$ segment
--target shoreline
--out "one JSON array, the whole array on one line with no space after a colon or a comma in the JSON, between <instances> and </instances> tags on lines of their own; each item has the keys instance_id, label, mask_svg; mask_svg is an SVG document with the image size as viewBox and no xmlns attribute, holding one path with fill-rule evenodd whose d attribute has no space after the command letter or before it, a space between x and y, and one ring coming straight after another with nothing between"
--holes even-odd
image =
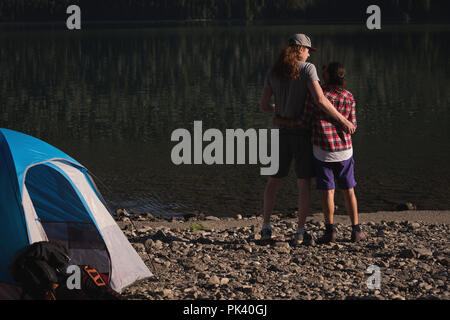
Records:
<instances>
[{"instance_id":1,"label":"shoreline","mask_svg":"<svg viewBox=\"0 0 450 320\"><path fill-rule=\"evenodd\" d=\"M170 221L170 217L162 217L149 219L134 217L136 226L143 225L153 227L167 227L171 229L181 230L186 228L197 222L201 222L204 226L218 230L223 230L228 228L245 227L262 224L262 216L256 216L244 217L240 220L235 217L223 217L207 216L204 218L194 217L186 221L183 219ZM381 211L370 213L359 213L359 220L361 224L370 222L379 223L383 221L394 221L399 222L403 221L416 222L422 222L428 224L450 224L450 210L408 210L406 211ZM294 222L298 219L291 216L276 214L272 214L272 220L282 220L290 222ZM350 225L349 219L347 215L335 214L334 219L335 223ZM323 213L313 213L307 217L307 222L319 222L323 221ZM119 224L122 228L123 220L119 220ZM145 213L141 216L145 217Z\"/></svg>"},{"instance_id":2,"label":"shoreline","mask_svg":"<svg viewBox=\"0 0 450 320\"><path fill-rule=\"evenodd\" d=\"M412 210L399 212L382 212L360 214L360 225L368 237L367 241L356 243L349 242L351 228L348 216L335 216L335 223L338 234L337 242L331 244L295 245L291 242L296 226L296 218L272 217L272 226L275 239L265 244L258 240L262 217L222 218L209 216L202 219L192 218L188 221L178 220L169 221L139 216L116 217L119 225L138 253L155 276L137 283L124 290L123 295L129 299L158 300L195 300L199 299L216 300L271 300L275 299L300 300L393 299L403 300L426 299L450 300L450 288L448 268L450 261L449 236L450 232L450 211L419 211ZM322 215L318 213L307 217L306 230L319 237L324 229ZM368 268L375 265L379 268L381 275L381 288L370 289L367 285Z\"/></svg>"}]
</instances>

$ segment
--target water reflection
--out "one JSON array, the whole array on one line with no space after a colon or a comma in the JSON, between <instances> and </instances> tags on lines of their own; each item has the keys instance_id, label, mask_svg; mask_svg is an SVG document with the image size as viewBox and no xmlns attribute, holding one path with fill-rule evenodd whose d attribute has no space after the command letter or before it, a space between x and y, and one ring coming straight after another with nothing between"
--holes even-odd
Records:
<instances>
[{"instance_id":1,"label":"water reflection","mask_svg":"<svg viewBox=\"0 0 450 320\"><path fill-rule=\"evenodd\" d=\"M354 140L360 211L391 210L395 203L410 201L422 209L450 209L445 176L449 178L448 127L450 94L446 87L450 72L447 41L449 31L448 27L391 27L378 32L369 32L359 27L205 27L97 30L74 33L64 31L6 32L0 34L0 126L28 133L57 146L90 168L111 190L101 189L112 203L120 205L121 201L137 200L142 207L142 201L157 192L166 202L184 203L194 210L206 211L211 214L259 213L262 203L262 192L266 178L259 176L259 166L174 166L170 160L170 133L180 127L192 130L193 120L203 120L203 128L266 128L271 126L271 119L257 109L265 73L289 35L298 32L308 33L319 50L310 60L319 67L331 60L339 60L346 66L349 77L349 89L356 96L359 127ZM296 206L295 183L292 177L280 191L276 210L287 210ZM314 210L320 209L319 196L314 194Z\"/></svg>"}]
</instances>

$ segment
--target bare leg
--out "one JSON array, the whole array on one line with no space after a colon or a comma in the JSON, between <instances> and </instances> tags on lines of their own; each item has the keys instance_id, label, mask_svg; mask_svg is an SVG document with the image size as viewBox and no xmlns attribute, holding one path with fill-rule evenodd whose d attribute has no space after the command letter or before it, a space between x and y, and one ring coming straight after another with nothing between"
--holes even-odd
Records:
<instances>
[{"instance_id":1,"label":"bare leg","mask_svg":"<svg viewBox=\"0 0 450 320\"><path fill-rule=\"evenodd\" d=\"M268 182L267 182L264 194L264 202L263 217L263 221L264 223L268 223L270 222L270 218L272 213L275 201L276 195L276 193L282 180L281 178L277 178L269 177Z\"/></svg>"},{"instance_id":2,"label":"bare leg","mask_svg":"<svg viewBox=\"0 0 450 320\"><path fill-rule=\"evenodd\" d=\"M297 179L298 189L299 193L298 204L298 228L304 228L304 227L308 213L309 215L310 209L311 196L310 183L310 179Z\"/></svg>"},{"instance_id":3,"label":"bare leg","mask_svg":"<svg viewBox=\"0 0 450 320\"><path fill-rule=\"evenodd\" d=\"M335 191L336 190L333 189L329 190L323 190L323 208L325 224L333 224L335 207L334 198Z\"/></svg>"},{"instance_id":4,"label":"bare leg","mask_svg":"<svg viewBox=\"0 0 450 320\"><path fill-rule=\"evenodd\" d=\"M345 202L346 209L351 221L352 225L355 225L359 223L358 220L358 216L357 201L356 196L354 192L354 188L353 188L346 190L342 190Z\"/></svg>"}]
</instances>

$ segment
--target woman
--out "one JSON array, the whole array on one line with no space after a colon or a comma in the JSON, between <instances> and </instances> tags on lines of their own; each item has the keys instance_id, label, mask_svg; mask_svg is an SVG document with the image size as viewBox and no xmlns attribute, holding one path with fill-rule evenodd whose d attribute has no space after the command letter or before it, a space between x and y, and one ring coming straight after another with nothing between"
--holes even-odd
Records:
<instances>
[{"instance_id":1,"label":"woman","mask_svg":"<svg viewBox=\"0 0 450 320\"><path fill-rule=\"evenodd\" d=\"M319 243L327 243L335 241L337 234L333 222L335 206L334 202L335 186L335 179L343 194L346 208L352 224L351 241L358 242L367 238L361 230L358 220L357 200L354 190L356 183L354 176L354 165L352 141L351 135L345 132L338 126L323 112L314 107L309 98L306 103L303 117L306 123L311 117L314 164L316 174L317 188L323 192L323 208L325 223L325 234L319 239ZM322 74L325 84L323 88L324 94L333 104L338 111L356 126L356 104L353 94L346 89L345 68L340 62L332 62L325 67Z\"/></svg>"},{"instance_id":2,"label":"woman","mask_svg":"<svg viewBox=\"0 0 450 320\"><path fill-rule=\"evenodd\" d=\"M299 193L298 200L298 226L294 239L294 243L310 243L312 239L311 235L305 233L304 227L310 208L310 179L314 176L311 137L310 129L305 127L302 123L302 119L307 92L309 92L316 106L340 123L346 132L353 133L355 129L354 125L341 115L325 97L319 83L316 69L314 65L305 61L310 57L309 51L317 51L311 45L310 38L303 34L295 34L289 38L288 45L283 48L276 62L267 74L259 108L265 112L275 112L274 124L278 126L280 131L279 152L279 172L273 176L269 177L264 193L263 226L261 232L261 240L268 240L272 238L270 218L274 205L276 193L283 178L288 175L291 162L294 158ZM270 99L273 94L275 99L275 105L270 105Z\"/></svg>"}]
</instances>

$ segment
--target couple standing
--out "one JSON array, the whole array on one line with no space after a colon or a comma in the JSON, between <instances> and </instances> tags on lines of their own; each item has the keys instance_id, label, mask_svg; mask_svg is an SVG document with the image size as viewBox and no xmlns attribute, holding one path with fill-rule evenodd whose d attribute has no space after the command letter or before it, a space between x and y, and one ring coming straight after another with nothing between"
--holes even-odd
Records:
<instances>
[{"instance_id":1,"label":"couple standing","mask_svg":"<svg viewBox=\"0 0 450 320\"><path fill-rule=\"evenodd\" d=\"M323 68L324 87L320 86L316 69L313 64L306 62L310 55L310 51L317 51L311 45L310 38L303 34L295 34L289 38L288 46L284 47L275 63L266 76L260 106L261 111L275 113L274 125L280 129L279 152L279 169L276 175L269 177L264 194L263 223L261 234L261 240L271 239L272 235L270 221L277 191L283 178L287 176L293 158L299 192L298 201L298 227L295 234L295 243L310 243L314 237L304 229L311 202L310 179L316 175L317 186L323 193L323 208L326 228L322 237L318 239L318 243L328 243L336 240L337 235L333 224L335 179L344 196L346 208L352 224L351 240L356 242L365 239L365 234L361 231L358 221L357 201L354 191L356 183L354 177L352 141L351 136L356 130L355 101L352 94L345 89L345 69L340 63L334 62ZM270 99L274 94L275 105L270 105Z\"/></svg>"}]
</instances>

